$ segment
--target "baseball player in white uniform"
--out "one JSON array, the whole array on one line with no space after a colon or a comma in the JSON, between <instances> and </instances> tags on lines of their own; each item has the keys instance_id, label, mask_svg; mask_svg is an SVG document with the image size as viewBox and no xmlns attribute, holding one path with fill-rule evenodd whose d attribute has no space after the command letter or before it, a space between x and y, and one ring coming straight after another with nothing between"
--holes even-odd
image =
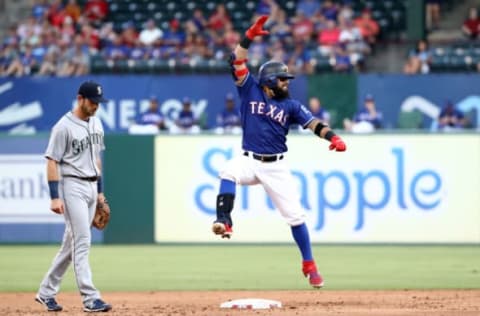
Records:
<instances>
[{"instance_id":1,"label":"baseball player in white uniform","mask_svg":"<svg viewBox=\"0 0 480 316\"><path fill-rule=\"evenodd\" d=\"M249 46L255 37L266 35L269 31L262 29L269 16L261 16L246 32L244 38L236 47L231 57L232 74L241 100L240 112L243 130L242 139L243 155L233 158L220 173L220 188L217 197L216 211L217 217L212 227L213 232L223 238L230 238L233 233L233 223L231 215L234 205L236 185L252 185L261 184L279 211L291 228L292 235L302 255L302 271L314 288L322 288L324 281L318 270L312 253L308 229L305 223L305 217L293 179L288 167L286 138L291 124L297 124L312 131L316 136L330 141L329 150L346 151L346 145L341 138L319 120L313 117L312 113L297 100L290 97L288 88L290 80L294 79L294 75L289 73L286 65L277 61L268 61L259 68L258 80L251 75L246 65Z\"/></svg>"},{"instance_id":2,"label":"baseball player in white uniform","mask_svg":"<svg viewBox=\"0 0 480 316\"><path fill-rule=\"evenodd\" d=\"M53 128L45 155L47 159L47 175L51 198L51 210L56 213L65 215L65 230L61 247L53 261L51 266L41 283L35 300L45 306L48 311L61 311L62 307L56 302L55 298L59 290L62 279L67 269L72 261L77 285L83 301L84 311L89 312L103 312L108 311L113 307L101 299L100 292L94 287L89 261L89 253L91 245L91 224L94 216L97 201L104 202L104 198L101 175L101 162L100 155L104 147L104 133L101 121L94 115L98 108L100 103L106 102L100 85L92 81L86 81L79 87L76 106L73 110L65 114L56 124Z\"/></svg>"}]
</instances>

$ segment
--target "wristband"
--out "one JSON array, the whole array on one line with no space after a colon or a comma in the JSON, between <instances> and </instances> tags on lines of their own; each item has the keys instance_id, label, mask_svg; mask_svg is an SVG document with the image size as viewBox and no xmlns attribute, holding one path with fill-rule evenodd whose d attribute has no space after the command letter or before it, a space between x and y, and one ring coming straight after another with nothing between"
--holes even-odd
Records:
<instances>
[{"instance_id":1,"label":"wristband","mask_svg":"<svg viewBox=\"0 0 480 316\"><path fill-rule=\"evenodd\" d=\"M326 127L327 127L327 126L320 122L315 126L314 132L319 138L320 136L321 130Z\"/></svg>"},{"instance_id":2,"label":"wristband","mask_svg":"<svg viewBox=\"0 0 480 316\"><path fill-rule=\"evenodd\" d=\"M334 136L335 136L337 135L333 132L331 131L328 131L325 135L325 137L324 138L329 141L331 141Z\"/></svg>"},{"instance_id":3,"label":"wristband","mask_svg":"<svg viewBox=\"0 0 480 316\"><path fill-rule=\"evenodd\" d=\"M243 37L239 44L242 48L247 49L248 49L250 45L252 42L252 40L245 36L246 37Z\"/></svg>"},{"instance_id":4,"label":"wristband","mask_svg":"<svg viewBox=\"0 0 480 316\"><path fill-rule=\"evenodd\" d=\"M52 200L55 199L59 198L58 187L58 185L59 181L48 181L49 190L50 192L50 196Z\"/></svg>"},{"instance_id":5,"label":"wristband","mask_svg":"<svg viewBox=\"0 0 480 316\"><path fill-rule=\"evenodd\" d=\"M97 193L103 193L103 184L102 177L98 177L97 182Z\"/></svg>"}]
</instances>

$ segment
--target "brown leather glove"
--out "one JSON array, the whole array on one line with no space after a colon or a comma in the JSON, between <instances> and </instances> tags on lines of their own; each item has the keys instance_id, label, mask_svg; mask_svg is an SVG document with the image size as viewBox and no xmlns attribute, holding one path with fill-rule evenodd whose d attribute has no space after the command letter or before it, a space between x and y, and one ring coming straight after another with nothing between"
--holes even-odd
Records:
<instances>
[{"instance_id":1,"label":"brown leather glove","mask_svg":"<svg viewBox=\"0 0 480 316\"><path fill-rule=\"evenodd\" d=\"M110 207L106 199L105 198L104 202L100 202L100 201L97 202L95 215L92 224L92 226L100 230L103 230L107 225L110 219Z\"/></svg>"}]
</instances>

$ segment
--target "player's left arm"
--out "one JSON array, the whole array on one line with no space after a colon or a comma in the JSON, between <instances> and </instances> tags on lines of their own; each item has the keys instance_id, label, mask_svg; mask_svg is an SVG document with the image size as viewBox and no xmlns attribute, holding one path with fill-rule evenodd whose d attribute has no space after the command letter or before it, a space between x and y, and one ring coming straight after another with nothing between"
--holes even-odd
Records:
<instances>
[{"instance_id":1,"label":"player's left arm","mask_svg":"<svg viewBox=\"0 0 480 316\"><path fill-rule=\"evenodd\" d=\"M321 138L323 138L331 142L329 149L337 151L346 151L346 145L344 141L339 136L335 134L331 128L327 125L323 124L319 119L314 118L307 126L315 134Z\"/></svg>"},{"instance_id":2,"label":"player's left arm","mask_svg":"<svg viewBox=\"0 0 480 316\"><path fill-rule=\"evenodd\" d=\"M102 160L100 156L98 156L96 161L99 171L100 176L98 177L97 182L97 191L98 195L97 200L99 203L105 203L105 196L103 190L103 184L102 169L103 165L102 164Z\"/></svg>"}]
</instances>

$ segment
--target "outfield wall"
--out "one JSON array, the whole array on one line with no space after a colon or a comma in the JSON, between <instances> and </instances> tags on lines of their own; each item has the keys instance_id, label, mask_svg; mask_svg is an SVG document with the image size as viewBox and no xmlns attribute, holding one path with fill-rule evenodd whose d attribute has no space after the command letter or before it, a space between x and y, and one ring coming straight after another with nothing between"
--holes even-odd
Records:
<instances>
[{"instance_id":1,"label":"outfield wall","mask_svg":"<svg viewBox=\"0 0 480 316\"><path fill-rule=\"evenodd\" d=\"M343 153L329 152L326 142L307 135L290 136L289 141L289 152L286 158L291 167L298 186L303 207L307 211L312 242L358 243L480 243L480 176L480 135L391 135L361 136L347 135L348 152ZM160 242L214 242L220 239L209 231L212 222L215 218L215 200L219 185L216 175L228 159L234 155L241 154L239 137L201 137L156 137L156 151L155 194L156 198L155 219L155 241ZM234 222L234 237L230 242L291 242L291 235L288 227L265 194L261 186L249 187L237 187L236 205L233 212Z\"/></svg>"},{"instance_id":2,"label":"outfield wall","mask_svg":"<svg viewBox=\"0 0 480 316\"><path fill-rule=\"evenodd\" d=\"M480 244L480 134L399 134L343 135L348 145L348 151L344 153L328 152L328 143L312 136L295 134L289 136L289 152L286 156L299 189L301 202L306 211L312 241L330 243L463 243ZM111 224L103 233L93 229L94 242L118 243L187 242L222 242L209 231L215 217L215 202L219 184L217 174L228 159L240 153L240 137L212 135L184 136L145 136L107 135L104 171L105 189L113 211ZM34 242L60 242L63 229L63 218L49 211L48 189L45 178L45 162L43 157L48 135L23 137L0 137L0 243ZM235 225L233 242L292 242L289 229L260 186L239 187L237 188L236 205L233 213Z\"/></svg>"}]
</instances>

